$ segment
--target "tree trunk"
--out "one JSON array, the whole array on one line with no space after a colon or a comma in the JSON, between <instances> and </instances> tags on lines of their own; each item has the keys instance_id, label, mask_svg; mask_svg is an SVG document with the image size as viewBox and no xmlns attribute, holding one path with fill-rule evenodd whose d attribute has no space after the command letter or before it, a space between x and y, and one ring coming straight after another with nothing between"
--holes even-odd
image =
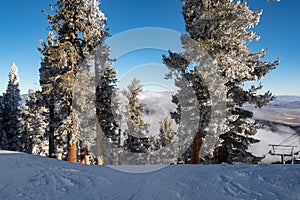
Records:
<instances>
[{"instance_id":1,"label":"tree trunk","mask_svg":"<svg viewBox=\"0 0 300 200\"><path fill-rule=\"evenodd\" d=\"M103 165L103 159L102 144L102 129L98 121L98 118L97 120L96 124L97 123L96 127L97 133L97 155L98 165Z\"/></svg>"},{"instance_id":2,"label":"tree trunk","mask_svg":"<svg viewBox=\"0 0 300 200\"><path fill-rule=\"evenodd\" d=\"M227 157L227 151L225 146L223 145L219 147L218 150L218 163L228 162Z\"/></svg>"},{"instance_id":3,"label":"tree trunk","mask_svg":"<svg viewBox=\"0 0 300 200\"><path fill-rule=\"evenodd\" d=\"M85 155L85 164L88 165L90 164L90 155Z\"/></svg>"},{"instance_id":4,"label":"tree trunk","mask_svg":"<svg viewBox=\"0 0 300 200\"><path fill-rule=\"evenodd\" d=\"M70 162L76 163L77 161L77 140L73 138L77 135L76 134L77 130L74 117L73 114L73 99L74 98L70 97L68 99L68 116L73 116L72 119L72 131L68 133L67 142L68 143L67 150L68 154L67 156L67 160Z\"/></svg>"},{"instance_id":5,"label":"tree trunk","mask_svg":"<svg viewBox=\"0 0 300 200\"><path fill-rule=\"evenodd\" d=\"M89 152L87 147L85 146L83 146L80 151L80 163L83 164L90 164L89 157L90 159L89 155Z\"/></svg>"},{"instance_id":6,"label":"tree trunk","mask_svg":"<svg viewBox=\"0 0 300 200\"><path fill-rule=\"evenodd\" d=\"M77 147L76 143L72 144L68 144L68 156L67 160L70 162L74 162L73 163L77 162Z\"/></svg>"},{"instance_id":7,"label":"tree trunk","mask_svg":"<svg viewBox=\"0 0 300 200\"><path fill-rule=\"evenodd\" d=\"M98 161L98 165L103 165L104 164L103 161L103 156L102 155L97 157Z\"/></svg>"},{"instance_id":8,"label":"tree trunk","mask_svg":"<svg viewBox=\"0 0 300 200\"><path fill-rule=\"evenodd\" d=\"M198 130L194 138L192 147L191 164L200 164L200 159L199 155L200 149L203 143L202 137L204 136L200 133L200 130Z\"/></svg>"},{"instance_id":9,"label":"tree trunk","mask_svg":"<svg viewBox=\"0 0 300 200\"><path fill-rule=\"evenodd\" d=\"M55 157L54 146L54 129L53 125L54 119L54 103L51 102L49 106L49 127L50 125L49 130L49 157L51 158L55 158L56 156Z\"/></svg>"}]
</instances>

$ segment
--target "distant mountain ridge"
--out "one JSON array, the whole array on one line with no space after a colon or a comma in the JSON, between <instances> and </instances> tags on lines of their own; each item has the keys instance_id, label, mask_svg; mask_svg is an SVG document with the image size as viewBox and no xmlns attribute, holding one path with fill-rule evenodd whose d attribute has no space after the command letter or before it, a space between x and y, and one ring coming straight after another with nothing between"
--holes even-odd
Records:
<instances>
[{"instance_id":1,"label":"distant mountain ridge","mask_svg":"<svg viewBox=\"0 0 300 200\"><path fill-rule=\"evenodd\" d=\"M292 108L299 109L300 107L300 96L277 96L275 100L274 101L269 103L268 106L282 108Z\"/></svg>"},{"instance_id":2,"label":"distant mountain ridge","mask_svg":"<svg viewBox=\"0 0 300 200\"><path fill-rule=\"evenodd\" d=\"M253 112L254 112L254 117L255 119L271 121L271 122L275 122L288 125L296 126L300 126L300 96L277 96L275 100L271 102L266 106L261 109L255 108L255 106L253 105L245 105L244 108Z\"/></svg>"}]
</instances>

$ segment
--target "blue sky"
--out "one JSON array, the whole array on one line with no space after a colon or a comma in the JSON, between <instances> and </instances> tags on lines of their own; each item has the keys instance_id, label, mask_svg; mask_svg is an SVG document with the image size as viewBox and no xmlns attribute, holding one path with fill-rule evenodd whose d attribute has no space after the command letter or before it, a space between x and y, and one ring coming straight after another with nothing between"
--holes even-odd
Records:
<instances>
[{"instance_id":1,"label":"blue sky","mask_svg":"<svg viewBox=\"0 0 300 200\"><path fill-rule=\"evenodd\" d=\"M19 68L20 86L23 93L27 93L28 88L39 89L39 75L38 71L40 63L41 56L37 49L39 46L39 39L46 37L48 24L46 18L41 12L42 9L49 11L49 4L56 2L53 0L38 0L0 0L0 93L5 91L8 80L8 74L11 65L14 61ZM254 42L249 46L253 50L268 49L267 60L274 60L279 56L281 60L279 67L262 80L265 90L270 90L276 95L300 95L300 80L298 76L300 73L299 62L300 64L300 43L298 37L300 29L300 12L298 12L300 5L300 1L294 0L282 0L278 3L270 3L266 0L248 0L251 9L256 10L263 9L263 13L261 21L255 30L262 38L258 42ZM102 0L101 7L108 19L108 23L109 31L113 38L122 32L138 28L149 27L156 27L163 28L175 31L179 33L184 33L184 22L181 13L181 5L179 0L153 0L149 1L133 0L128 1L120 0ZM154 48L132 51L119 57L115 65L120 73L119 78L131 70L139 66L152 63L160 67L162 73L165 69L161 60L161 55L166 49ZM147 33L151 37L151 31Z\"/></svg>"}]
</instances>

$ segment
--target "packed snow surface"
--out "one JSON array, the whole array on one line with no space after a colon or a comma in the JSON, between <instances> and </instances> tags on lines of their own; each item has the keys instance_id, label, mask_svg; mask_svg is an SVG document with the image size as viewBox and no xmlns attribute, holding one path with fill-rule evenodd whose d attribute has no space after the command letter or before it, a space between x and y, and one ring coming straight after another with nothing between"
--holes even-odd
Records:
<instances>
[{"instance_id":1,"label":"packed snow surface","mask_svg":"<svg viewBox=\"0 0 300 200\"><path fill-rule=\"evenodd\" d=\"M286 199L293 200L300 199L299 189L300 187L300 165L272 165L266 164L254 165L240 164L230 165L226 164L214 165L181 165L159 166L117 166L113 168L112 166L90 166L70 163L38 156L29 155L4 151L0 151L0 199L23 199L96 199L165 199L270 199ZM136 173L128 173L128 171L134 172Z\"/></svg>"}]
</instances>

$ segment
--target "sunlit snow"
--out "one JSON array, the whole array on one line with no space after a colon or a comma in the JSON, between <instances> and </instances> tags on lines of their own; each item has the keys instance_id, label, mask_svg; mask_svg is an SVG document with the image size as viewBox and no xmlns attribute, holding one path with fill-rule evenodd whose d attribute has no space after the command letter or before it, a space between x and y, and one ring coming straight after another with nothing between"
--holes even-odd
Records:
<instances>
[{"instance_id":1,"label":"sunlit snow","mask_svg":"<svg viewBox=\"0 0 300 200\"><path fill-rule=\"evenodd\" d=\"M226 164L214 165L175 165L165 166L161 169L146 173L152 169L157 169L158 166L119 166L117 171L110 166L91 166L75 164L42 157L4 151L0 151L0 199L12 199L16 200L33 199L145 199L227 199L285 199L294 200L299 199L300 178L300 165L254 165L240 164L230 165ZM126 173L129 169L137 173Z\"/></svg>"}]
</instances>

